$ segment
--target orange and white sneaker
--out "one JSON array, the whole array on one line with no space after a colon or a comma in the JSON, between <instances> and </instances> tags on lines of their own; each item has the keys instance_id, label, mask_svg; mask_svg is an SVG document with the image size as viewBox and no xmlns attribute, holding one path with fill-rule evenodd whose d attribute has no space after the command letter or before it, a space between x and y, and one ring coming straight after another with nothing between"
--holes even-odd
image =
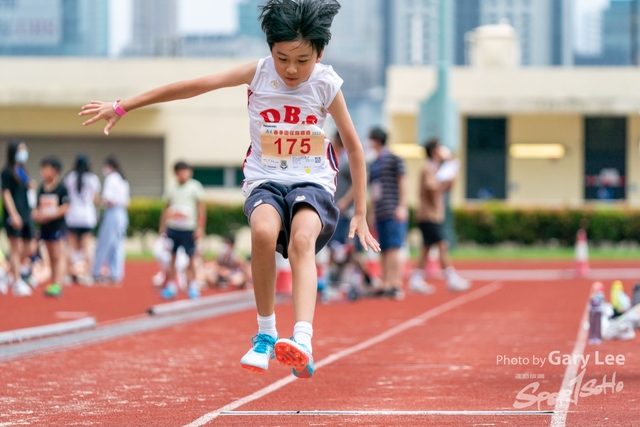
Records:
<instances>
[{"instance_id":1,"label":"orange and white sneaker","mask_svg":"<svg viewBox=\"0 0 640 427\"><path fill-rule=\"evenodd\" d=\"M263 373L267 371L270 359L275 357L274 349L277 339L267 334L258 333L252 337L251 341L253 346L241 359L240 363L243 368L255 372Z\"/></svg>"},{"instance_id":2,"label":"orange and white sneaker","mask_svg":"<svg viewBox=\"0 0 640 427\"><path fill-rule=\"evenodd\" d=\"M314 362L312 354L306 346L295 341L293 337L290 339L279 339L275 345L275 356L279 363L292 367L292 371L295 376L301 378L310 378L314 372Z\"/></svg>"}]
</instances>

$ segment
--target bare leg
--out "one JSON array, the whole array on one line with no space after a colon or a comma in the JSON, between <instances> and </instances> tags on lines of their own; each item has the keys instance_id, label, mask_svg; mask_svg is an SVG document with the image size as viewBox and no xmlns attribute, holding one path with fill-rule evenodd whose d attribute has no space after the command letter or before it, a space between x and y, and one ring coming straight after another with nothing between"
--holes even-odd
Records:
<instances>
[{"instance_id":1,"label":"bare leg","mask_svg":"<svg viewBox=\"0 0 640 427\"><path fill-rule=\"evenodd\" d=\"M385 266L387 271L386 275L387 277L387 288L397 287L400 288L402 287L402 270L400 256L400 252L399 248L391 248L386 251L385 258Z\"/></svg>"},{"instance_id":2,"label":"bare leg","mask_svg":"<svg viewBox=\"0 0 640 427\"><path fill-rule=\"evenodd\" d=\"M92 233L86 233L82 236L78 249L82 250L85 256L86 262L90 269L93 264L94 250L94 241L95 239Z\"/></svg>"},{"instance_id":3,"label":"bare leg","mask_svg":"<svg viewBox=\"0 0 640 427\"><path fill-rule=\"evenodd\" d=\"M167 284L170 280L171 281L175 280L176 273L175 264L176 260L176 256L177 254L172 252L171 258L167 267L166 279L165 281Z\"/></svg>"},{"instance_id":4,"label":"bare leg","mask_svg":"<svg viewBox=\"0 0 640 427\"><path fill-rule=\"evenodd\" d=\"M303 206L295 213L292 223L290 242L288 251L292 270L294 315L296 323L302 321L312 323L315 309L317 290L317 273L315 259L315 249L316 241L322 229L322 224L317 212L312 207Z\"/></svg>"},{"instance_id":5,"label":"bare leg","mask_svg":"<svg viewBox=\"0 0 640 427\"><path fill-rule=\"evenodd\" d=\"M272 205L264 204L257 207L252 213L250 219L252 248L251 253L251 268L254 281L254 292L258 314L264 317L270 316L274 312L275 298L276 267L275 262L275 254L277 239L282 227L282 220L277 210Z\"/></svg>"},{"instance_id":6,"label":"bare leg","mask_svg":"<svg viewBox=\"0 0 640 427\"><path fill-rule=\"evenodd\" d=\"M55 283L62 284L64 277L65 270L64 266L65 260L63 254L63 240L51 240L45 242L50 259L52 271L52 282Z\"/></svg>"},{"instance_id":7,"label":"bare leg","mask_svg":"<svg viewBox=\"0 0 640 427\"><path fill-rule=\"evenodd\" d=\"M68 269L73 275L75 272L73 263L74 257L74 252L81 250L81 243L76 234L69 232L67 234L69 252L68 263Z\"/></svg>"},{"instance_id":8,"label":"bare leg","mask_svg":"<svg viewBox=\"0 0 640 427\"><path fill-rule=\"evenodd\" d=\"M416 269L423 271L425 270L429 252L431 247L431 245L424 245L422 248L417 262Z\"/></svg>"},{"instance_id":9,"label":"bare leg","mask_svg":"<svg viewBox=\"0 0 640 427\"><path fill-rule=\"evenodd\" d=\"M17 237L9 237L10 243L10 262L11 272L13 276L13 280L16 281L20 278L20 274L21 264L24 251L25 253L24 240Z\"/></svg>"},{"instance_id":10,"label":"bare leg","mask_svg":"<svg viewBox=\"0 0 640 427\"><path fill-rule=\"evenodd\" d=\"M437 243L437 247L438 245L440 259L441 267L443 271L447 269L451 264L450 258L448 252L448 243L445 239Z\"/></svg>"}]
</instances>

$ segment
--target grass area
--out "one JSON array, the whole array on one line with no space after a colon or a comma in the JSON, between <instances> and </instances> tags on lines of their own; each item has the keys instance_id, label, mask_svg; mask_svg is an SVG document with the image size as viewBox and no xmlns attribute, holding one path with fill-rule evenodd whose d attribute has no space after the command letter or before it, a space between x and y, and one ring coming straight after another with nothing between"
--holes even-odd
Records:
<instances>
[{"instance_id":1,"label":"grass area","mask_svg":"<svg viewBox=\"0 0 640 427\"><path fill-rule=\"evenodd\" d=\"M476 260L480 259L495 260L513 259L518 260L524 260L528 259L537 260L563 260L574 259L575 253L573 248L567 247L548 248L535 246L531 247L524 246L520 247L503 246L471 247L462 246L450 252L453 260ZM589 249L589 253L590 259L619 260L635 259L640 260L640 247L598 247ZM127 253L127 260L141 261L149 261L154 259L152 252ZM207 254L204 259L210 259L215 255L211 254ZM412 258L416 255L412 253Z\"/></svg>"},{"instance_id":2,"label":"grass area","mask_svg":"<svg viewBox=\"0 0 640 427\"><path fill-rule=\"evenodd\" d=\"M543 247L509 247L499 246L493 247L490 246L486 247L461 247L454 250L451 253L452 258L460 260L490 259L518 259L516 260L528 259L543 260L541 259L561 260L574 259L575 255L574 249L570 247L547 248ZM600 247L589 249L589 255L590 259L606 259L613 260L640 259L640 248L636 247Z\"/></svg>"}]
</instances>

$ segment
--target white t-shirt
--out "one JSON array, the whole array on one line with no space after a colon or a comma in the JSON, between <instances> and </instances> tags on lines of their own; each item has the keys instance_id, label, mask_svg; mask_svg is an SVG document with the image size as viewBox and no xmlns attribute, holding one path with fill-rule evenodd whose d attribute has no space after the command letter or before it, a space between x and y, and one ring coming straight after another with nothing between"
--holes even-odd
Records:
<instances>
[{"instance_id":1,"label":"white t-shirt","mask_svg":"<svg viewBox=\"0 0 640 427\"><path fill-rule=\"evenodd\" d=\"M286 185L303 182L317 183L331 193L335 193L335 180L338 168L335 154L329 140L324 135L322 129L328 115L327 110L340 90L343 81L330 66L317 63L309 79L295 88L288 88L276 72L273 57L269 56L260 60L254 77L248 91L248 109L250 121L251 145L244 163L245 182L242 191L247 197L253 189L264 182L271 181Z\"/></svg>"},{"instance_id":2,"label":"white t-shirt","mask_svg":"<svg viewBox=\"0 0 640 427\"><path fill-rule=\"evenodd\" d=\"M82 187L81 192L78 192L77 185L77 173L72 171L64 178L64 185L67 190L69 198L69 208L65 215L65 221L67 226L75 228L94 228L97 224L97 215L96 208L94 204L95 196L100 193L101 186L99 178L94 173L86 172L82 175Z\"/></svg>"},{"instance_id":3,"label":"white t-shirt","mask_svg":"<svg viewBox=\"0 0 640 427\"><path fill-rule=\"evenodd\" d=\"M130 188L128 182L122 178L122 176L117 172L113 172L105 177L102 195L102 200L110 202L111 205L121 207L128 207L130 200Z\"/></svg>"}]
</instances>

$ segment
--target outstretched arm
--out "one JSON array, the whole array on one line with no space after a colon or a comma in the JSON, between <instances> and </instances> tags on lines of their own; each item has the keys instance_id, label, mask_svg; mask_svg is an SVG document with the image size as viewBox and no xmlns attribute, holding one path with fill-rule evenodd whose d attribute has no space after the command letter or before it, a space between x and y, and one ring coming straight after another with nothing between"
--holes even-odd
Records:
<instances>
[{"instance_id":1,"label":"outstretched arm","mask_svg":"<svg viewBox=\"0 0 640 427\"><path fill-rule=\"evenodd\" d=\"M380 246L370 233L368 227L366 219L366 183L367 179L365 158L363 149L348 111L344 97L340 90L328 110L332 116L335 122L349 159L349 164L352 180L353 197L355 208L355 213L350 225L349 237L352 238L357 234L364 249L370 247L376 252L380 252Z\"/></svg>"},{"instance_id":2,"label":"outstretched arm","mask_svg":"<svg viewBox=\"0 0 640 427\"><path fill-rule=\"evenodd\" d=\"M182 81L159 87L138 95L122 100L118 104L124 111L129 112L135 109L154 104L176 100L191 98L221 88L237 86L244 84L250 84L256 72L257 61L239 66L223 72L195 79ZM93 116L82 124L86 126L104 119L108 122L103 131L107 136L111 128L122 118L113 110L113 102L92 101L81 108L80 116Z\"/></svg>"}]
</instances>

